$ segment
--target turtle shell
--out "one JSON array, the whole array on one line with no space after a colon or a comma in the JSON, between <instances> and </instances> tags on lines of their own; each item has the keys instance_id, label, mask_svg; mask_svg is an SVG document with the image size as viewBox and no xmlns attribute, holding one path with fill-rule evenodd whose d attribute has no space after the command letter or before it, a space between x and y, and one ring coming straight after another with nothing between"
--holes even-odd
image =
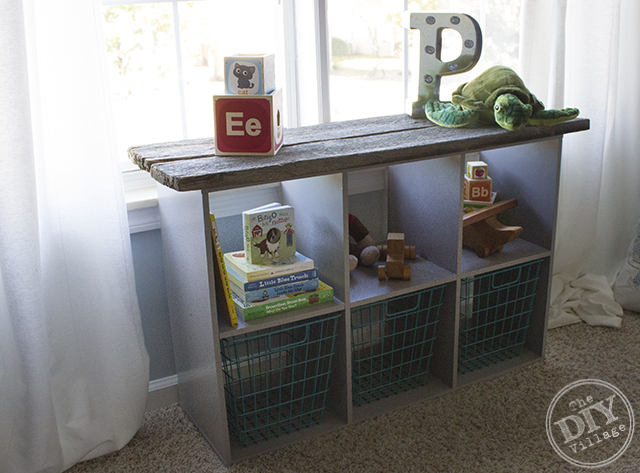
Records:
<instances>
[{"instance_id":1,"label":"turtle shell","mask_svg":"<svg viewBox=\"0 0 640 473\"><path fill-rule=\"evenodd\" d=\"M472 80L459 86L457 90L452 94L452 102L463 107L482 112L479 120L487 122L494 122L493 113L493 106L497 97L507 93L517 96L523 103L533 105L534 111L545 108L528 89L516 72L506 66L498 65L488 69Z\"/></svg>"}]
</instances>

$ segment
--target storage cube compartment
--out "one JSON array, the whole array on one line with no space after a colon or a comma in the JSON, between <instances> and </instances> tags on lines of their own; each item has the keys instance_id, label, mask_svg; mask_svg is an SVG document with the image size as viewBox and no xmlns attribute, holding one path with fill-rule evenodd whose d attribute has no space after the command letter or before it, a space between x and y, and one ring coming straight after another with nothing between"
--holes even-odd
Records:
<instances>
[{"instance_id":1,"label":"storage cube compartment","mask_svg":"<svg viewBox=\"0 0 640 473\"><path fill-rule=\"evenodd\" d=\"M481 160L488 165L488 175L492 180L492 192L496 193L496 203L516 198L519 205L497 215L497 219L502 225L522 227L522 231L518 238L504 245L503 249L484 258L479 258L471 247L463 246L461 272L489 270L491 266L497 264L504 265L524 258L531 259L549 255L553 247L553 238L556 215L556 198L559 178L560 154L560 143L557 139L531 144L524 144L483 151L479 153L470 153L464 156L467 162Z\"/></svg>"},{"instance_id":2,"label":"storage cube compartment","mask_svg":"<svg viewBox=\"0 0 640 473\"><path fill-rule=\"evenodd\" d=\"M444 286L440 286L358 307L351 309L352 386L353 404L358 406L420 386L425 385L429 371Z\"/></svg>"},{"instance_id":3,"label":"storage cube compartment","mask_svg":"<svg viewBox=\"0 0 640 473\"><path fill-rule=\"evenodd\" d=\"M458 372L462 374L512 358L519 356L525 344L535 297L540 268L542 260L527 263L469 278L462 279L459 324Z\"/></svg>"},{"instance_id":4,"label":"storage cube compartment","mask_svg":"<svg viewBox=\"0 0 640 473\"><path fill-rule=\"evenodd\" d=\"M225 310L218 310L219 332L227 334L246 329L254 329L263 324L270 324L275 320L285 320L290 317L295 317L301 312L316 309L327 313L341 308L326 306L342 304L345 296L345 285L342 182L342 174L335 174L238 189L210 192L208 196L209 212L215 215L224 253L242 251L244 245L242 212L274 202L292 206L295 212L295 235L296 251L313 260L319 279L333 288L335 301L330 303L316 304L300 309L290 310L266 317L247 321L239 317L239 326L231 327L227 320ZM217 305L225 302L217 298ZM211 255L213 261L216 255Z\"/></svg>"},{"instance_id":5,"label":"storage cube compartment","mask_svg":"<svg viewBox=\"0 0 640 473\"><path fill-rule=\"evenodd\" d=\"M359 265L349 276L351 302L365 302L383 295L393 296L397 292L407 292L408 288L432 286L453 279L457 270L458 261L460 182L460 169L461 155L399 164L363 171L348 172L348 212L359 218L366 227L377 245L387 245L388 233L403 233L405 246L415 246L415 258L405 260L403 265L410 267L410 279L390 278L380 282L378 278L378 266L385 266L384 258L371 267Z\"/></svg>"},{"instance_id":6,"label":"storage cube compartment","mask_svg":"<svg viewBox=\"0 0 640 473\"><path fill-rule=\"evenodd\" d=\"M287 325L221 340L222 367L224 372L226 405L229 430L238 442L244 446L294 431L320 423L323 417L329 385L337 328L337 320L342 313L334 313L304 322Z\"/></svg>"}]
</instances>

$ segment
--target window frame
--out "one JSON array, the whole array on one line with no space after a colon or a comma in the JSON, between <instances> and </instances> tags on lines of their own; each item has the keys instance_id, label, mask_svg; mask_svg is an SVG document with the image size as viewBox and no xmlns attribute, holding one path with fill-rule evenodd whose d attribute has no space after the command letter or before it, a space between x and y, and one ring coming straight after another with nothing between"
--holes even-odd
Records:
<instances>
[{"instance_id":1,"label":"window frame","mask_svg":"<svg viewBox=\"0 0 640 473\"><path fill-rule=\"evenodd\" d=\"M303 31L308 33L307 24L300 26L302 22L308 23L308 0L275 0L279 9L278 16L281 21L281 25L284 62L287 109L289 126L294 127L330 121L329 72L330 48L327 19L327 0L314 0L312 5L313 39L303 38ZM189 139L186 111L183 67L178 4L182 2L194 2L207 0L102 0L102 7L125 5L164 3L172 4L172 18L176 56L176 66L181 114L182 139ZM155 181L145 172L136 168L132 163L122 161L122 173L127 204L128 209L138 209L158 204L155 189ZM301 54L315 58L314 78L312 82L316 84L317 94L300 94L300 83L310 83L309 72L300 68L296 60Z\"/></svg>"}]
</instances>

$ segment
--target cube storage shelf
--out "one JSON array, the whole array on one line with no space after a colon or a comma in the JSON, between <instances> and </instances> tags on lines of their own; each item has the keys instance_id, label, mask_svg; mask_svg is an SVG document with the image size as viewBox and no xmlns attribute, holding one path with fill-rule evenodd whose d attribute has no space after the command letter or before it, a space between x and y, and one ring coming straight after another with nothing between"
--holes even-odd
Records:
<instances>
[{"instance_id":1,"label":"cube storage shelf","mask_svg":"<svg viewBox=\"0 0 640 473\"><path fill-rule=\"evenodd\" d=\"M130 148L130 159L157 179L163 249L181 405L226 465L231 463L348 425L542 360L544 353L555 231L562 135L589 129L589 120L578 119L549 127L528 127L515 132L480 125L454 130L437 127L426 120L399 115L285 130L285 143L275 157L214 157L213 138ZM334 288L334 301L230 326L216 300L209 213L215 213L224 252L242 249L241 211L276 200L295 207L298 251L315 260L322 280ZM500 215L502 224L523 226L522 236L483 260L462 244L462 192L466 161L480 159L487 162L499 200L518 198L518 206ZM388 232L404 232L406 244L416 246L417 259L411 261L411 280L378 281L376 268L348 269L348 213L362 219L376 241L383 243Z\"/></svg>"}]
</instances>

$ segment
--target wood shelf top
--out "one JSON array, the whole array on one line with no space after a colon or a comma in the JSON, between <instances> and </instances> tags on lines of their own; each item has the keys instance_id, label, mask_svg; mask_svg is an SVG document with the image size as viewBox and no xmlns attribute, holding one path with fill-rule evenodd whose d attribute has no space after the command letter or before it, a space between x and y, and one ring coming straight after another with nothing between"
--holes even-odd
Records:
<instances>
[{"instance_id":1,"label":"wood shelf top","mask_svg":"<svg viewBox=\"0 0 640 473\"><path fill-rule=\"evenodd\" d=\"M223 157L215 155L214 138L208 138L133 147L129 149L129 159L140 168L149 172L156 181L177 191L228 189L288 180L436 157L524 143L589 129L589 119L580 118L548 127L529 126L517 131L508 131L496 126L475 124L467 128L455 129L442 128L423 118L414 118L404 114L391 116L329 123L285 130L284 144L274 157L240 156Z\"/></svg>"}]
</instances>

